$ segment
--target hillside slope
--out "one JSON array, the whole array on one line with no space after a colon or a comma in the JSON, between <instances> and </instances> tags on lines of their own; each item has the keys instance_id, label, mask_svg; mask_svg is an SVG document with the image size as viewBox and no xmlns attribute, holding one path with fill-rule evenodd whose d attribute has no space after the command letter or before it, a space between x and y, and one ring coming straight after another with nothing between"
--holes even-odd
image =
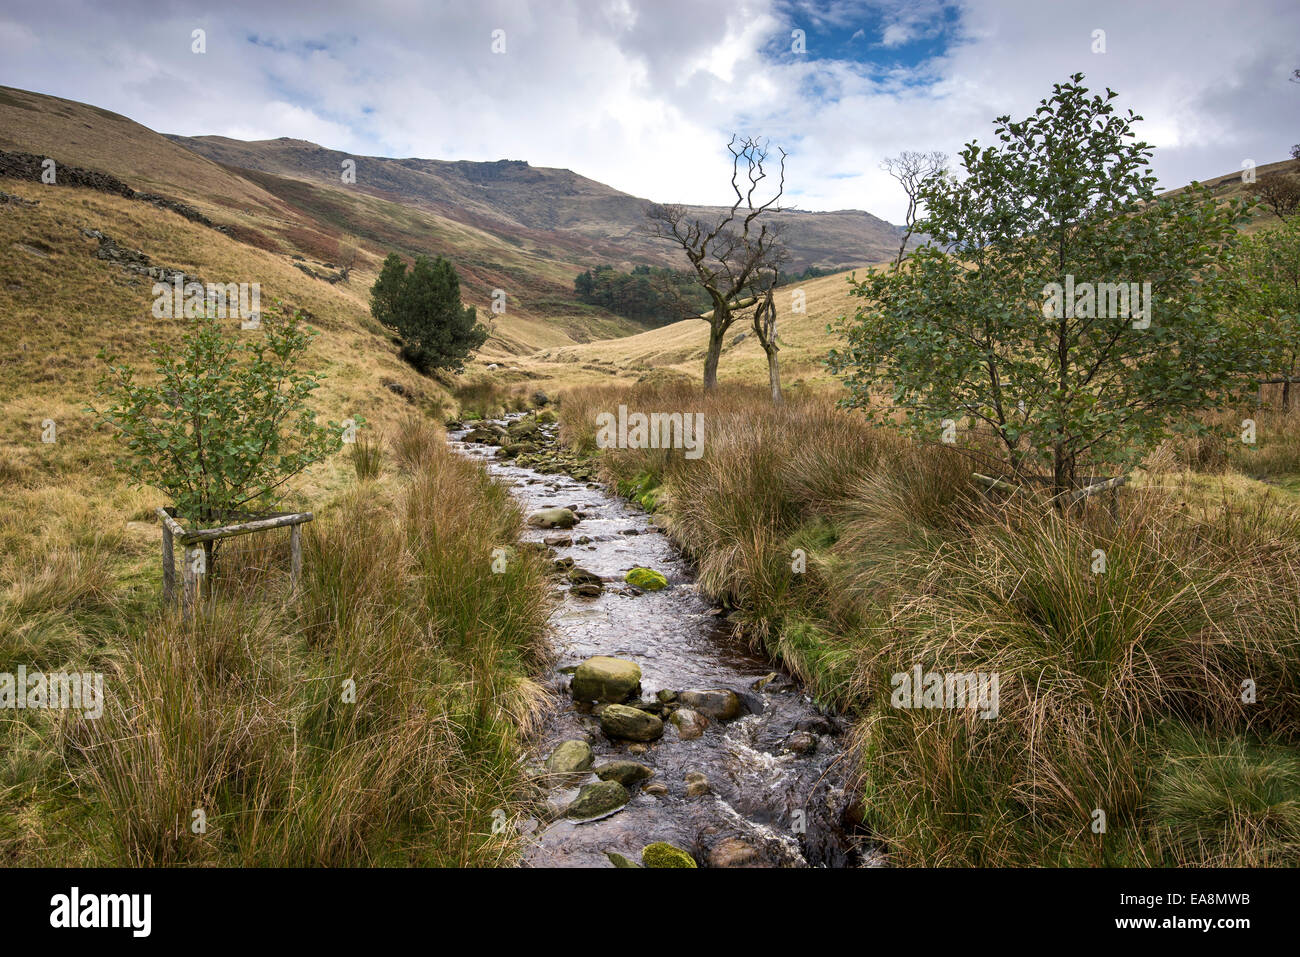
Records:
<instances>
[{"instance_id":1,"label":"hillside slope","mask_svg":"<svg viewBox=\"0 0 1300 957\"><path fill-rule=\"evenodd\" d=\"M192 207L242 244L268 252L324 285L356 286L351 295L364 316L368 290L385 255L394 250L408 257L420 253L449 255L461 273L463 298L493 322L493 334L484 353L505 355L640 331L643 327L600 309L573 302L572 279L579 271L579 241L558 241L545 231L505 237L464 219L454 219L371 192L228 167L200 155L124 117L89 105L8 88L0 88L0 150L52 158L57 170L75 166L118 178L137 191L156 193ZM494 288L508 292L506 315L492 316L488 309ZM259 275L239 275L233 281L262 281ZM347 280L337 279L341 266L351 266ZM113 236L111 224L102 231Z\"/></svg>"},{"instance_id":2,"label":"hillside slope","mask_svg":"<svg viewBox=\"0 0 1300 957\"><path fill-rule=\"evenodd\" d=\"M173 141L220 163L331 186L339 182L344 161L351 159L356 163L357 188L479 227L507 231L507 235L529 237L543 231L585 263L685 265L675 248L646 236L643 223L645 201L564 169L538 168L517 160L478 162L354 156L290 137L249 143L221 137L170 137ZM896 252L900 229L864 211L807 212L787 210L772 216L784 225L795 273L808 266L834 268L887 259ZM688 206L692 213L706 219L718 216L723 207Z\"/></svg>"},{"instance_id":3,"label":"hillside slope","mask_svg":"<svg viewBox=\"0 0 1300 957\"><path fill-rule=\"evenodd\" d=\"M700 376L708 342L708 325L700 320L685 320L628 337L544 350L504 363L505 374L516 379L538 376L565 383L586 384L604 379L630 382L656 369L698 380ZM777 298L783 381L787 384L832 380L822 363L836 337L828 328L841 316L851 316L860 304L851 294L850 278L856 273L882 265L860 267L780 287ZM747 315L733 326L725 340L719 372L720 381L767 382L766 357L753 334ZM1225 201L1248 198L1249 188L1238 171L1204 181L1216 199ZM1257 209L1240 228L1246 234L1274 228L1279 221L1271 211ZM1257 177L1276 172L1300 175L1300 160L1286 160L1257 167ZM806 311L801 314L792 312L793 294L797 289L805 293ZM1167 192L1170 196L1182 192L1185 186Z\"/></svg>"}]
</instances>

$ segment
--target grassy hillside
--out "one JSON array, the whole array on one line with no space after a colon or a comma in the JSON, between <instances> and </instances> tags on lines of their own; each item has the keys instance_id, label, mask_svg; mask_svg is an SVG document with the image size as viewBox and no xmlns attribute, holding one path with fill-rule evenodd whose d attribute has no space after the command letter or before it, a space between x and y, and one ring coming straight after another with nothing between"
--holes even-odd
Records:
<instances>
[{"instance_id":1,"label":"grassy hillside","mask_svg":"<svg viewBox=\"0 0 1300 957\"><path fill-rule=\"evenodd\" d=\"M356 162L357 188L495 232L510 242L547 242L570 261L585 263L684 265L680 252L667 243L649 238L644 231L642 211L645 201L566 170L534 167L523 161L457 162L410 158L356 157L309 142L286 138L248 143L221 137L170 137L195 152L232 167L261 171L332 187L338 182L342 163L351 157ZM784 229L795 273L808 266L831 268L887 258L898 248L899 229L861 210L808 213L789 209L772 216ZM722 207L691 206L691 212L706 219L718 216Z\"/></svg>"},{"instance_id":2,"label":"grassy hillside","mask_svg":"<svg viewBox=\"0 0 1300 957\"><path fill-rule=\"evenodd\" d=\"M612 378L620 382L633 382L653 370L664 370L694 381L700 377L708 341L708 324L699 320L686 320L623 338L551 349L501 362L513 378L544 377L558 384L589 384ZM850 295L853 273L882 268L878 263L784 286L777 294L783 382L787 385L825 383L833 381L821 364L835 340L826 328L840 316L852 316L861 302ZM759 383L767 380L766 358L750 328L747 314L728 332L719 369L720 381ZM1249 189L1237 172L1206 181L1216 199L1226 201L1248 198ZM1274 228L1279 221L1271 211L1257 208L1241 228L1247 235ZM1300 160L1287 160L1258 167L1257 176L1273 172L1300 173ZM792 311L793 296L797 289L804 293L806 312L799 314ZM1182 192L1182 187L1168 193L1172 195Z\"/></svg>"},{"instance_id":3,"label":"grassy hillside","mask_svg":"<svg viewBox=\"0 0 1300 957\"><path fill-rule=\"evenodd\" d=\"M572 279L581 269L576 260L593 261L577 239L560 240L543 230L501 234L485 228L471 217L451 218L425 206L407 204L388 194L344 186L340 181L315 182L223 166L121 116L88 105L8 88L0 88L0 148L49 156L59 163L111 174L141 192L155 192L192 206L244 245L270 253L286 268L297 262L321 278L313 281L324 288L342 265L352 264L351 276L339 286L366 312L368 288L387 253L448 255L461 273L463 298L493 324L493 334L484 351L486 355L506 355L637 331L642 327L603 310L573 302ZM495 317L488 311L493 289L507 290L507 313ZM256 273L244 273L232 280L270 282Z\"/></svg>"}]
</instances>

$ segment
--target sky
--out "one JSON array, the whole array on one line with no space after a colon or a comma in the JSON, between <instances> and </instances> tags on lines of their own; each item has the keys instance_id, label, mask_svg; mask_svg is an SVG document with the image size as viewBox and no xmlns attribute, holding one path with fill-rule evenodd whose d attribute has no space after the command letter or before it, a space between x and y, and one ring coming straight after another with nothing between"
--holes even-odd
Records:
<instances>
[{"instance_id":1,"label":"sky","mask_svg":"<svg viewBox=\"0 0 1300 957\"><path fill-rule=\"evenodd\" d=\"M906 200L879 164L902 150L941 150L953 156L971 139L990 144L997 115L1024 118L1072 72L1086 73L1085 86L1117 90L1120 106L1144 116L1138 134L1155 148L1153 168L1166 188L1285 158L1300 136L1300 84L1289 80L1300 61L1300 4L1293 0L1088 0L552 0L467 0L463 2L222 0L214 2L48 0L34 5L7 0L0 8L0 84L75 99L117 112L160 132L256 139L290 136L359 155L478 160L514 159L574 171L632 194L664 202L714 204L729 201L730 158L725 146L732 133L761 136L788 152L785 206L811 210L865 209L897 224Z\"/></svg>"}]
</instances>

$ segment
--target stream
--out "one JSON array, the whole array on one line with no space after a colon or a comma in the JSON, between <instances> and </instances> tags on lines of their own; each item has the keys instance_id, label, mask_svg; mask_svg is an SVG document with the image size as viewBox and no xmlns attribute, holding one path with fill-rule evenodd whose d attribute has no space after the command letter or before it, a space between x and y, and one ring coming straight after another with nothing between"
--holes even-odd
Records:
<instances>
[{"instance_id":1,"label":"stream","mask_svg":"<svg viewBox=\"0 0 1300 957\"><path fill-rule=\"evenodd\" d=\"M527 528L523 541L550 541L556 557L601 576L604 591L592 598L574 594L563 576L556 576L557 603L550 620L551 640L558 658L547 682L553 702L529 761L539 768L559 743L576 739L590 743L596 768L609 761L633 760L653 768L653 777L630 788L632 798L621 810L596 820L576 823L562 816L582 785L598 781L590 771L564 779L551 790L547 810L521 825L527 840L523 866L612 867L609 851L639 862L644 846L667 841L711 866L856 866L873 861L871 850L846 821L850 796L844 785L849 762L841 744L846 722L820 710L798 682L736 638L720 610L698 594L690 564L645 512L599 485L560 474L544 474L500 459L497 446L464 441L468 428L447 432L453 449L485 462L491 476L507 485L528 514L545 508L570 507L581 520L570 530ZM640 703L652 706L658 691L726 689L739 695L743 713L730 720L710 720L701 736L683 740L676 725L665 720L662 738L645 744L612 739L602 732L598 718L571 698L567 688L573 668L594 655L633 660L642 671ZM632 567L652 568L667 577L668 588L643 592L623 582ZM557 426L544 425L543 436L553 443ZM519 416L496 421L502 428Z\"/></svg>"}]
</instances>

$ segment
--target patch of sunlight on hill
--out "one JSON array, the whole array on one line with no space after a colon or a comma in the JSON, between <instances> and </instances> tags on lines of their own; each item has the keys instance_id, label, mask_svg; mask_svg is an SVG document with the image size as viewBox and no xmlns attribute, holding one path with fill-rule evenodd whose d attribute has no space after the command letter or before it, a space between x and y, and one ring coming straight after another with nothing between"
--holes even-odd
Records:
<instances>
[{"instance_id":1,"label":"patch of sunlight on hill","mask_svg":"<svg viewBox=\"0 0 1300 957\"><path fill-rule=\"evenodd\" d=\"M635 335L574 346L546 348L502 366L519 375L550 379L557 385L581 384L597 381L630 381L653 370L668 370L695 379L701 377L708 339L708 324L702 320L685 320ZM777 291L779 341L783 383L829 383L834 381L821 363L837 338L827 327L841 316L853 314L858 302L850 295L852 270L782 286ZM767 382L767 360L753 332L748 309L727 332L719 368L720 382ZM795 291L804 293L805 312L793 313Z\"/></svg>"}]
</instances>

